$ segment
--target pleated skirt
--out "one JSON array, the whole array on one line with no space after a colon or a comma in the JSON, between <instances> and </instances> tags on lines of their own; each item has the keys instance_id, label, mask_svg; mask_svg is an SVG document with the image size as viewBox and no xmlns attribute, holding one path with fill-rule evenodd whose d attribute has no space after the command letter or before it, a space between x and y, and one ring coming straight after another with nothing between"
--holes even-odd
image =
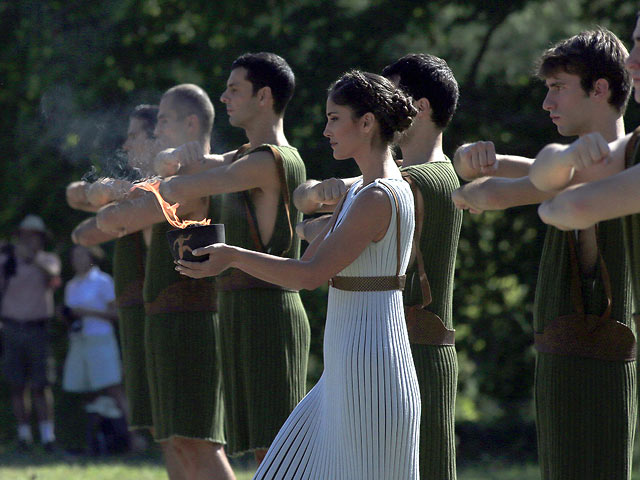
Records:
<instances>
[{"instance_id":1,"label":"pleated skirt","mask_svg":"<svg viewBox=\"0 0 640 480\"><path fill-rule=\"evenodd\" d=\"M437 346L412 344L411 346L422 402L420 430L420 479L425 480L456 480L456 473L455 405L457 385L458 367L456 351L454 346Z\"/></svg>"},{"instance_id":2,"label":"pleated skirt","mask_svg":"<svg viewBox=\"0 0 640 480\"><path fill-rule=\"evenodd\" d=\"M328 310L324 341L324 372L319 382L296 408L279 433L254 478L258 479L413 480L418 479L418 450L420 411L420 394L406 330L400 292L345 292L330 288Z\"/></svg>"},{"instance_id":3,"label":"pleated skirt","mask_svg":"<svg viewBox=\"0 0 640 480\"><path fill-rule=\"evenodd\" d=\"M145 324L145 341L147 368L151 398L152 413L155 440L159 441L166 440L173 436L180 436L225 444L224 427L224 411L222 397L222 382L216 344L218 315L210 312L196 312L194 313L166 313L147 316Z\"/></svg>"},{"instance_id":4,"label":"pleated skirt","mask_svg":"<svg viewBox=\"0 0 640 480\"><path fill-rule=\"evenodd\" d=\"M636 362L615 362L548 354L538 352L536 364L535 388L536 415L538 434L538 452L542 479L547 480L626 480L631 478L632 454L637 412L636 387Z\"/></svg>"},{"instance_id":5,"label":"pleated skirt","mask_svg":"<svg viewBox=\"0 0 640 480\"><path fill-rule=\"evenodd\" d=\"M118 307L120 346L123 360L124 384L130 412L129 425L130 429L148 428L152 426L151 402L146 367L146 359L144 338L145 326L145 311L143 305Z\"/></svg>"},{"instance_id":6,"label":"pleated skirt","mask_svg":"<svg viewBox=\"0 0 640 480\"><path fill-rule=\"evenodd\" d=\"M224 387L224 398L227 432L227 455L236 455L259 449L268 449L284 422L306 393L306 378L310 341L310 327L305 310L298 293L272 289L253 289L219 292L220 335L219 340Z\"/></svg>"}]
</instances>

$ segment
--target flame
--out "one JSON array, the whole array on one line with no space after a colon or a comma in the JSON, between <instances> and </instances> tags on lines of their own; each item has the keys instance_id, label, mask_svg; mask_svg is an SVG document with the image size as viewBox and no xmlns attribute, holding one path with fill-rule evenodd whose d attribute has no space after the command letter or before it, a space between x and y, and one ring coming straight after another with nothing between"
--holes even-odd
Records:
<instances>
[{"instance_id":1,"label":"flame","mask_svg":"<svg viewBox=\"0 0 640 480\"><path fill-rule=\"evenodd\" d=\"M152 180L137 184L132 188L139 188L153 193L158 201L165 217L172 226L183 229L190 226L195 225L203 226L211 224L211 220L206 218L200 221L188 220L180 220L177 215L177 210L180 206L178 203L171 205L162 198L159 191L160 180Z\"/></svg>"}]
</instances>

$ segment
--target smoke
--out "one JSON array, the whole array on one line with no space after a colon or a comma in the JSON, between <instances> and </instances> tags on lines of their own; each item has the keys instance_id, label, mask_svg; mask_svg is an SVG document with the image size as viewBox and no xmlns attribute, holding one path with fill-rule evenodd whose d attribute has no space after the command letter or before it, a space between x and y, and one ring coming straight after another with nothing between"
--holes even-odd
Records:
<instances>
[{"instance_id":1,"label":"smoke","mask_svg":"<svg viewBox=\"0 0 640 480\"><path fill-rule=\"evenodd\" d=\"M106 177L130 180L141 179L140 171L129 166L126 153L121 148L126 136L129 114L134 108L120 104L91 110L82 106L86 103L98 103L93 99L83 98L84 92L76 91L68 84L60 84L48 88L41 97L39 106L40 120L40 141L46 150L57 152L60 156L80 170L87 169L81 177L88 182Z\"/></svg>"}]
</instances>

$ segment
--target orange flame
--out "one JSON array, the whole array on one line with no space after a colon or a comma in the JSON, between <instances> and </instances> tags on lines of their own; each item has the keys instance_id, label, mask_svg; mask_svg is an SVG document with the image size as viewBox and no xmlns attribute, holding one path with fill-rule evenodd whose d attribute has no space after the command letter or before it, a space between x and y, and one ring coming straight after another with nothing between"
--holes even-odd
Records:
<instances>
[{"instance_id":1,"label":"orange flame","mask_svg":"<svg viewBox=\"0 0 640 480\"><path fill-rule=\"evenodd\" d=\"M160 180L153 180L134 185L134 188L139 188L153 193L158 201L165 217L172 226L183 229L189 226L196 225L202 226L211 224L211 220L206 218L200 221L188 220L180 220L177 215L177 210L180 206L178 203L171 205L162 198L159 191Z\"/></svg>"}]
</instances>

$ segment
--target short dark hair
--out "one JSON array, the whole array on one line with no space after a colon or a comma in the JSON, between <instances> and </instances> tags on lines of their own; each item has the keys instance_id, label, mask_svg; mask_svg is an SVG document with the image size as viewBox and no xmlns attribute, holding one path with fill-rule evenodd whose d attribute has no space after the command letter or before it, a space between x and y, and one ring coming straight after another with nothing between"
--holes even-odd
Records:
<instances>
[{"instance_id":1,"label":"short dark hair","mask_svg":"<svg viewBox=\"0 0 640 480\"><path fill-rule=\"evenodd\" d=\"M355 118L359 118L369 112L374 115L380 126L380 135L382 142L387 144L391 142L395 132L402 132L410 126L417 112L410 97L388 79L376 74L352 70L343 75L329 87L329 97L335 104L350 107Z\"/></svg>"},{"instance_id":2,"label":"short dark hair","mask_svg":"<svg viewBox=\"0 0 640 480\"><path fill-rule=\"evenodd\" d=\"M295 77L293 72L288 64L283 58L276 54L268 52L260 52L258 53L246 53L236 59L231 66L231 70L242 67L247 70L246 79L252 83L254 96L261 88L268 86L271 90L274 101L273 107L276 114L281 114L285 109L288 103L292 97L295 89Z\"/></svg>"},{"instance_id":3,"label":"short dark hair","mask_svg":"<svg viewBox=\"0 0 640 480\"><path fill-rule=\"evenodd\" d=\"M415 100L425 98L429 101L432 111L431 117L436 126L443 130L449 123L457 107L459 96L459 89L458 84L446 61L433 55L421 53L413 53L404 56L383 69L382 75L388 78L397 75L400 79L399 86Z\"/></svg>"},{"instance_id":4,"label":"short dark hair","mask_svg":"<svg viewBox=\"0 0 640 480\"><path fill-rule=\"evenodd\" d=\"M194 84L181 84L171 88L164 93L163 97L170 97L172 106L180 118L184 118L190 115L196 115L200 122L201 129L201 134L207 141L210 139L215 113L213 105L207 93L200 87Z\"/></svg>"},{"instance_id":5,"label":"short dark hair","mask_svg":"<svg viewBox=\"0 0 640 480\"><path fill-rule=\"evenodd\" d=\"M158 106L154 105L141 104L141 105L136 106L130 115L130 118L134 118L138 120L142 123L144 130L148 138L153 138L154 134L154 130L157 122Z\"/></svg>"},{"instance_id":6,"label":"short dark hair","mask_svg":"<svg viewBox=\"0 0 640 480\"><path fill-rule=\"evenodd\" d=\"M558 43L545 51L537 63L537 76L543 80L560 71L580 76L582 89L588 94L592 91L595 83L598 79L603 78L608 81L611 92L609 103L619 112L624 113L631 91L631 81L630 76L625 67L625 61L628 56L628 52L623 43L609 30L602 28L590 31L585 31Z\"/></svg>"}]
</instances>

